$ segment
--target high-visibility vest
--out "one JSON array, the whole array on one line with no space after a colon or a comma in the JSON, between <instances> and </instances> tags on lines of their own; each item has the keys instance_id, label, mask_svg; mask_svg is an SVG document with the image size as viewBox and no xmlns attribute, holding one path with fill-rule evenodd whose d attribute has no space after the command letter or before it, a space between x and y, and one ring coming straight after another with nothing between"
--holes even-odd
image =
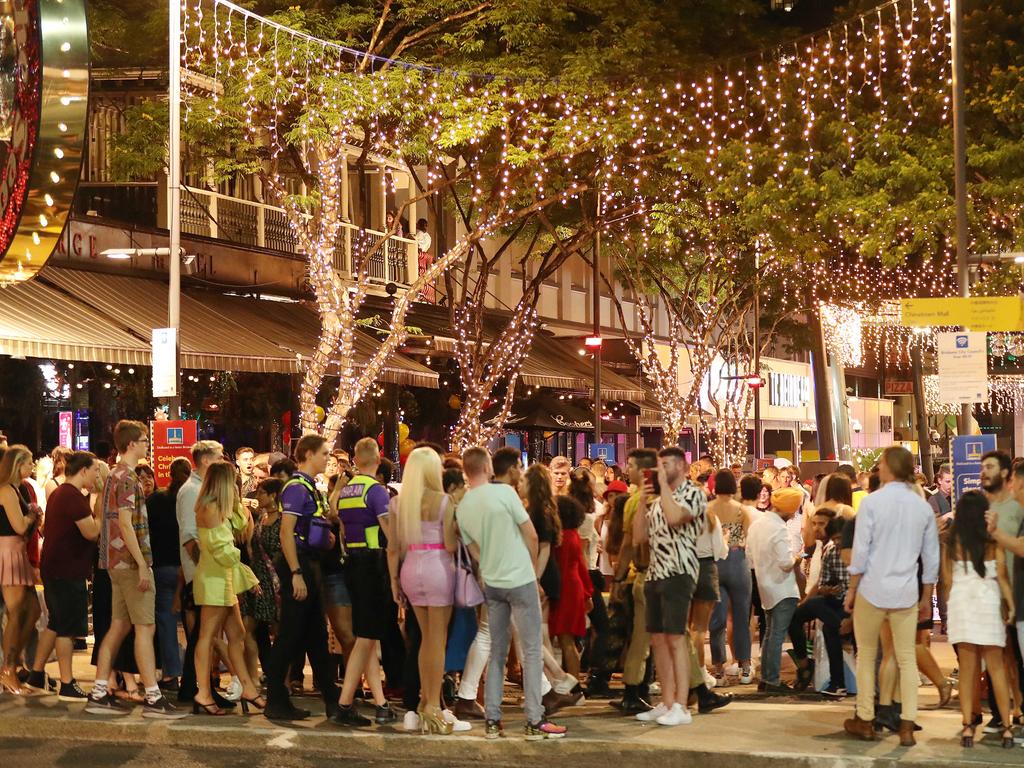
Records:
<instances>
[{"instance_id":1,"label":"high-visibility vest","mask_svg":"<svg viewBox=\"0 0 1024 768\"><path fill-rule=\"evenodd\" d=\"M360 474L353 477L339 492L337 504L339 515L345 510L367 509L366 498L370 489L374 486L379 484L377 480L369 476ZM365 527L365 540L360 542L346 540L345 545L347 549L356 548L380 549L380 525L374 525Z\"/></svg>"},{"instance_id":2,"label":"high-visibility vest","mask_svg":"<svg viewBox=\"0 0 1024 768\"><path fill-rule=\"evenodd\" d=\"M295 474L284 485L282 492L290 486L301 485L308 491L314 500L317 508L313 516L323 521L327 514L328 506L323 494L303 475ZM308 520L303 523L300 518L300 524L296 526L295 533L296 539L304 546L309 546L309 536L311 524Z\"/></svg>"}]
</instances>

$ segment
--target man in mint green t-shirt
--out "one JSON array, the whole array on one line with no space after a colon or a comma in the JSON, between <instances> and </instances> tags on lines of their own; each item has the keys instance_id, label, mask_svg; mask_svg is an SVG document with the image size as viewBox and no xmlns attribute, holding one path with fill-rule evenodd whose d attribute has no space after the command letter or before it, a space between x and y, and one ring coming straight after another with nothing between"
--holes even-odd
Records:
<instances>
[{"instance_id":1,"label":"man in mint green t-shirt","mask_svg":"<svg viewBox=\"0 0 1024 768\"><path fill-rule=\"evenodd\" d=\"M490 456L484 448L474 447L463 454L463 468L469 488L459 505L456 514L461 535L480 567L487 604L491 643L491 650L485 688L486 738L496 738L502 735L501 717L504 671L510 644L511 621L515 622L521 644L527 739L561 738L567 729L546 721L541 700L542 657L541 644L541 611L535 568L538 552L538 537L529 517L514 489L504 484L490 482L492 472Z\"/></svg>"}]
</instances>

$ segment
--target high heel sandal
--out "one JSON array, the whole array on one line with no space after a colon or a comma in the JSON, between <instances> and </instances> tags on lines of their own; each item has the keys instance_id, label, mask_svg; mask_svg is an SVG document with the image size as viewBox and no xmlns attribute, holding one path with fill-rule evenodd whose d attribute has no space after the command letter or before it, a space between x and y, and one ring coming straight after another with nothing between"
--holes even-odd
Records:
<instances>
[{"instance_id":1,"label":"high heel sandal","mask_svg":"<svg viewBox=\"0 0 1024 768\"><path fill-rule=\"evenodd\" d=\"M936 709L942 709L948 704L951 699L953 691L953 684L948 682L939 687L939 700Z\"/></svg>"},{"instance_id":2,"label":"high heel sandal","mask_svg":"<svg viewBox=\"0 0 1024 768\"><path fill-rule=\"evenodd\" d=\"M1001 746L1005 749L1009 749L1014 747L1015 743L1013 731L1013 728L1009 727L1003 729Z\"/></svg>"},{"instance_id":3,"label":"high heel sandal","mask_svg":"<svg viewBox=\"0 0 1024 768\"><path fill-rule=\"evenodd\" d=\"M228 714L215 703L205 704L200 703L194 697L193 702L192 712L194 715L219 716L224 716Z\"/></svg>"},{"instance_id":4,"label":"high heel sandal","mask_svg":"<svg viewBox=\"0 0 1024 768\"><path fill-rule=\"evenodd\" d=\"M14 695L21 695L25 692L21 687L20 682L16 673L12 668L5 668L0 671L0 692L8 692Z\"/></svg>"},{"instance_id":5,"label":"high heel sandal","mask_svg":"<svg viewBox=\"0 0 1024 768\"><path fill-rule=\"evenodd\" d=\"M964 723L962 732L960 742L962 748L974 748L974 735L976 726L972 724Z\"/></svg>"},{"instance_id":6,"label":"high heel sandal","mask_svg":"<svg viewBox=\"0 0 1024 768\"><path fill-rule=\"evenodd\" d=\"M445 720L439 710L428 711L424 710L420 715L420 728L422 734L435 733L445 735L451 735L453 731L453 725Z\"/></svg>"},{"instance_id":7,"label":"high heel sandal","mask_svg":"<svg viewBox=\"0 0 1024 768\"><path fill-rule=\"evenodd\" d=\"M255 714L259 714L263 713L266 707L266 700L258 695L252 699L248 699L243 696L240 701L243 714L248 715L250 706L255 710Z\"/></svg>"}]
</instances>

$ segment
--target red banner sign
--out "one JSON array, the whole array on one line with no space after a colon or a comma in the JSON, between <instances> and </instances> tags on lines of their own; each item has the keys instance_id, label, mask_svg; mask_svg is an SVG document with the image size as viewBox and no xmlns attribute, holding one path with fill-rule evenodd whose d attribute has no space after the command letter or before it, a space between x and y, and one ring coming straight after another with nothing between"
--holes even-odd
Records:
<instances>
[{"instance_id":1,"label":"red banner sign","mask_svg":"<svg viewBox=\"0 0 1024 768\"><path fill-rule=\"evenodd\" d=\"M166 488L170 483L170 466L174 459L181 456L191 459L190 448L198 439L197 422L192 420L167 420L150 422L152 467L154 471L157 488Z\"/></svg>"}]
</instances>

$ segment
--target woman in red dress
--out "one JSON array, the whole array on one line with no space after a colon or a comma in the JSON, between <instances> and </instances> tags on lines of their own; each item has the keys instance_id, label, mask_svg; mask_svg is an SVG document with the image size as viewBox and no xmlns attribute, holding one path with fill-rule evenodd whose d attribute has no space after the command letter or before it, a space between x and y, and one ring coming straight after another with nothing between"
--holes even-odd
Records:
<instances>
[{"instance_id":1,"label":"woman in red dress","mask_svg":"<svg viewBox=\"0 0 1024 768\"><path fill-rule=\"evenodd\" d=\"M580 655L576 640L586 634L586 617L592 606L591 599L593 588L584 556L578 529L585 519L585 513L581 505L573 498L560 495L557 499L557 508L563 531L562 542L553 551L562 578L559 599L552 603L549 618L549 629L552 637L557 637L562 649L563 666L569 674L578 677L580 672Z\"/></svg>"}]
</instances>

